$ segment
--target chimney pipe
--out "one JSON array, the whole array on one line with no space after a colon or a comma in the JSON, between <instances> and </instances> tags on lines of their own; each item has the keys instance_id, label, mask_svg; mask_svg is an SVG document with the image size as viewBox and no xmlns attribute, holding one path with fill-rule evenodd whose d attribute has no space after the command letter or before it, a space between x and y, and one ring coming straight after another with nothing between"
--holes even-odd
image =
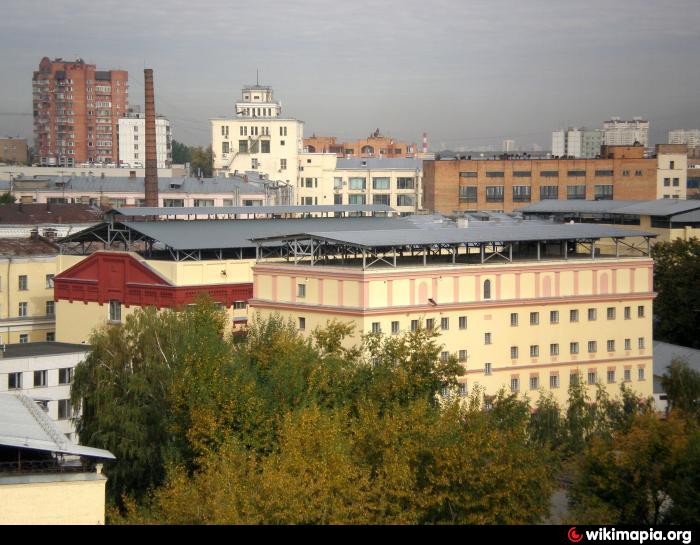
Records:
<instances>
[{"instance_id":1,"label":"chimney pipe","mask_svg":"<svg viewBox=\"0 0 700 545\"><path fill-rule=\"evenodd\" d=\"M145 172L145 205L148 207L158 207L158 188L157 165L156 137L155 102L154 98L153 69L144 69L145 99L145 127L146 149Z\"/></svg>"}]
</instances>

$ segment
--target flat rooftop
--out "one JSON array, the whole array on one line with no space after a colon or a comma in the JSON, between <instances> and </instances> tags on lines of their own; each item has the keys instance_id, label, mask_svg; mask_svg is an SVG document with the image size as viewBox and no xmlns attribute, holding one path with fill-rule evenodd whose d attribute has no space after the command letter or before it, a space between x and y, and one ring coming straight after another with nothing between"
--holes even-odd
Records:
<instances>
[{"instance_id":1,"label":"flat rooftop","mask_svg":"<svg viewBox=\"0 0 700 545\"><path fill-rule=\"evenodd\" d=\"M20 358L57 355L63 354L87 352L92 348L88 345L57 342L34 342L30 343L10 344L4 345L4 349L0 361L0 365L3 359Z\"/></svg>"}]
</instances>

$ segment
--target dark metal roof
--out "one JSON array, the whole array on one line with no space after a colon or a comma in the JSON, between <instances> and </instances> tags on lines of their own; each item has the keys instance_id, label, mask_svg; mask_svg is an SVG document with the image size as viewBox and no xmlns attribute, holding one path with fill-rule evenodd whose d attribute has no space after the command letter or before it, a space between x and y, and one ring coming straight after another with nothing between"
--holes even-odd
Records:
<instances>
[{"instance_id":1,"label":"dark metal roof","mask_svg":"<svg viewBox=\"0 0 700 545\"><path fill-rule=\"evenodd\" d=\"M95 223L101 221L101 211L93 208L88 205L78 204L45 204L41 203L21 204L0 204L0 224L23 225L30 225L51 223L58 224Z\"/></svg>"},{"instance_id":2,"label":"dark metal roof","mask_svg":"<svg viewBox=\"0 0 700 545\"><path fill-rule=\"evenodd\" d=\"M5 345L0 362L1 367L3 359L44 356L49 356L63 354L86 352L91 349L90 345L55 342L31 342L33 343L11 344Z\"/></svg>"},{"instance_id":3,"label":"dark metal roof","mask_svg":"<svg viewBox=\"0 0 700 545\"><path fill-rule=\"evenodd\" d=\"M59 248L53 243L41 237L34 239L29 236L24 238L0 238L0 257L15 256L39 256L54 255L59 253Z\"/></svg>"},{"instance_id":4,"label":"dark metal roof","mask_svg":"<svg viewBox=\"0 0 700 545\"><path fill-rule=\"evenodd\" d=\"M694 210L700 209L700 200L664 199L647 201L633 201L611 200L590 201L582 200L544 200L519 209L523 213L591 213L614 214L659 216L671 216Z\"/></svg>"},{"instance_id":5,"label":"dark metal roof","mask_svg":"<svg viewBox=\"0 0 700 545\"><path fill-rule=\"evenodd\" d=\"M350 212L395 212L390 206L374 204L367 205L320 205L276 206L256 206L228 207L224 206L186 207L121 207L110 210L107 214L116 214L136 217L140 216L211 215L265 214L290 214Z\"/></svg>"}]
</instances>

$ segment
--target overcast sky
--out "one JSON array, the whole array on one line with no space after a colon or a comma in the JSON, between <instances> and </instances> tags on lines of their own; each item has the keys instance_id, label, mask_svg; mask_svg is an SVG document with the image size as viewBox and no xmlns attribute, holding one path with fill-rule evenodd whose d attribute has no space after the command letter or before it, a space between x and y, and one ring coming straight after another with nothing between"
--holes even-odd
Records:
<instances>
[{"instance_id":1,"label":"overcast sky","mask_svg":"<svg viewBox=\"0 0 700 545\"><path fill-rule=\"evenodd\" d=\"M31 112L31 78L42 57L82 58L100 69L128 69L131 104L143 104L143 67L154 68L157 110L171 119L175 139L191 144L210 144L209 118L230 115L243 85L255 82L256 67L260 69L260 83L273 86L276 98L282 101L284 115L304 120L306 135L335 135L342 138L363 138L376 128L394 137L418 142L427 131L432 149L468 149L513 138L520 147L534 143L550 148L552 130L566 124L600 127L609 116L645 116L652 124L651 142L665 142L668 128L700 128L700 0L420 0L387 0L340 2L313 0L266 1L214 0L2 0L0 31L2 87L0 133L32 138L32 123Z\"/></svg>"}]
</instances>

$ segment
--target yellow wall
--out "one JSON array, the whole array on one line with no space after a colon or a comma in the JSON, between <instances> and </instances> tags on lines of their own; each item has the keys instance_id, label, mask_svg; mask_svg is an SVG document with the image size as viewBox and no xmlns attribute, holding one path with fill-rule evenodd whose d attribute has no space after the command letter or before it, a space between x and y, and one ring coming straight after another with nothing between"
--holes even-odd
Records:
<instances>
[{"instance_id":1,"label":"yellow wall","mask_svg":"<svg viewBox=\"0 0 700 545\"><path fill-rule=\"evenodd\" d=\"M105 490L106 478L99 476L90 480L61 481L19 484L7 484L0 480L0 524L42 525L47 524L104 524L105 510ZM71 474L79 479L84 474Z\"/></svg>"},{"instance_id":2,"label":"yellow wall","mask_svg":"<svg viewBox=\"0 0 700 545\"><path fill-rule=\"evenodd\" d=\"M420 269L383 269L363 271L333 267L310 267L258 264L254 269L256 295L250 309L264 317L276 312L298 324L299 318L304 317L306 335L334 318L355 324L357 333L347 344L357 343L360 333L372 332L373 323L379 323L382 333L391 334L393 322L397 321L401 332L410 330L412 320L432 320L439 331L442 318L448 318L448 329L440 332L444 350L456 356L466 350L465 375L459 378L471 388L479 382L491 395L502 386L510 386L511 376L519 376L521 393L528 393L531 373L539 376L539 387L551 391L560 402L566 402L570 373L578 369L586 380L589 369L596 370L597 378L612 395L617 395L626 366L631 369L631 386L644 396L652 394L652 309L651 260L647 258L608 259L535 262L494 265L476 265ZM293 284L306 283L306 297L292 301L289 288L283 291L279 287ZM482 286L486 279L491 280L492 299L483 302ZM559 387L550 389L550 373L559 373ZM530 326L530 312L538 312L539 324ZM342 306L339 302L338 285L341 278L344 287ZM273 275L278 286L275 299L270 290ZM539 357L530 357L530 346L539 346ZM467 329L459 328L459 316L467 317ZM559 312L558 323L550 323L551 311ZM588 353L588 341L596 341L596 352ZM518 313L518 326L511 326L511 313ZM578 354L570 354L571 342L578 342ZM607 371L615 370L614 382L608 384ZM571 310L578 310L578 322L570 321ZM644 366L644 380L638 380L638 366ZM551 344L558 344L558 355L550 355ZM511 347L518 347L518 357L511 360ZM595 320L588 320L588 309L595 310ZM491 375L484 372L486 363L491 363ZM614 309L614 318L608 319L608 308ZM608 340L614 341L614 350L608 351ZM323 295L317 286L323 278ZM630 349L625 351L625 339L629 339ZM429 304L427 298L433 298L438 306ZM369 294L363 305L363 289ZM629 307L629 319L625 319L625 307ZM486 343L486 333L491 335L490 345ZM637 315L641 305L644 315Z\"/></svg>"}]
</instances>

